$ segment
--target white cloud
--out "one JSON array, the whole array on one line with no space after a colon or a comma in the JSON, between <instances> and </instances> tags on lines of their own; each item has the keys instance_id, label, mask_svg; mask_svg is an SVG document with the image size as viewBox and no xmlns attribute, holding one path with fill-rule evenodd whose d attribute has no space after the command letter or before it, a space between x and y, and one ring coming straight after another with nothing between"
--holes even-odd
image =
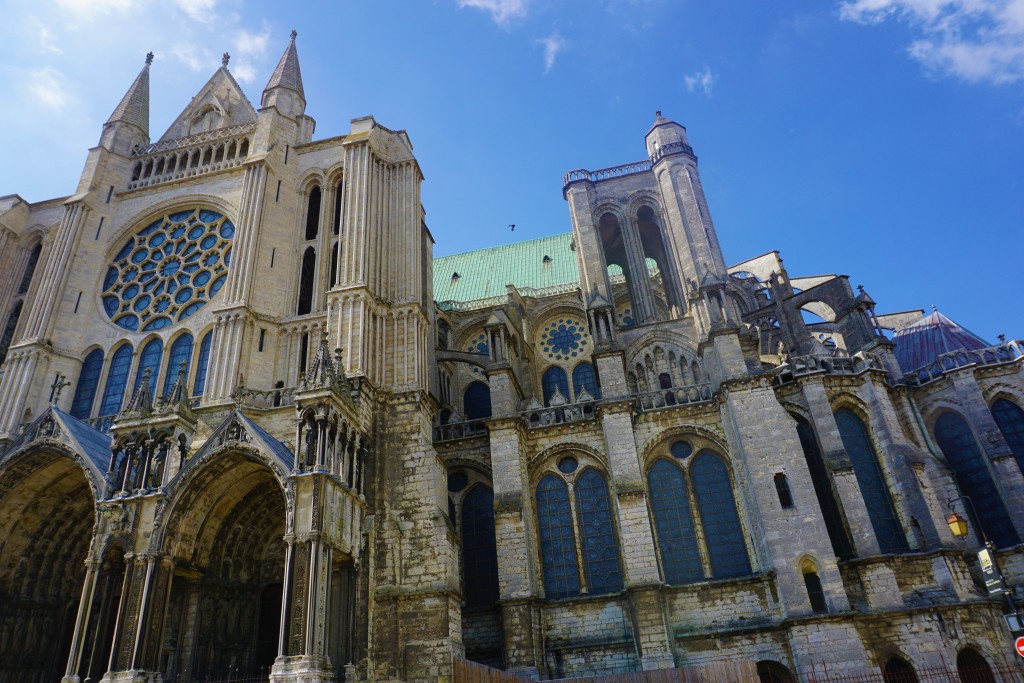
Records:
<instances>
[{"instance_id":1,"label":"white cloud","mask_svg":"<svg viewBox=\"0 0 1024 683\"><path fill-rule=\"evenodd\" d=\"M57 45L57 38L53 31L45 24L34 17L29 17L28 20L35 32L38 47L41 52L58 55L63 54L63 50Z\"/></svg>"},{"instance_id":2,"label":"white cloud","mask_svg":"<svg viewBox=\"0 0 1024 683\"><path fill-rule=\"evenodd\" d=\"M507 25L511 20L524 17L527 12L527 0L457 0L459 8L472 7L489 12L496 23L500 25Z\"/></svg>"},{"instance_id":3,"label":"white cloud","mask_svg":"<svg viewBox=\"0 0 1024 683\"><path fill-rule=\"evenodd\" d=\"M556 32L538 41L543 45L544 53L545 73L549 72L553 68L558 55L566 47L566 42L564 38Z\"/></svg>"},{"instance_id":4,"label":"white cloud","mask_svg":"<svg viewBox=\"0 0 1024 683\"><path fill-rule=\"evenodd\" d=\"M1024 0L843 0L839 6L840 18L864 24L875 24L892 19L908 23L917 34L908 48L909 54L931 72L955 76L971 83L987 82L1001 84L1024 80Z\"/></svg>"},{"instance_id":5,"label":"white cloud","mask_svg":"<svg viewBox=\"0 0 1024 683\"><path fill-rule=\"evenodd\" d=\"M81 19L90 19L96 16L116 11L126 11L136 4L136 0L57 0L57 5L65 12L72 14Z\"/></svg>"},{"instance_id":6,"label":"white cloud","mask_svg":"<svg viewBox=\"0 0 1024 683\"><path fill-rule=\"evenodd\" d=\"M709 66L705 65L703 69L699 70L693 74L684 77L686 89L690 92L700 91L707 97L711 96L716 77L711 71Z\"/></svg>"},{"instance_id":7,"label":"white cloud","mask_svg":"<svg viewBox=\"0 0 1024 683\"><path fill-rule=\"evenodd\" d=\"M214 60L212 53L207 48L199 48L191 44L177 43L170 47L171 57L190 69L194 71L202 71L213 68Z\"/></svg>"},{"instance_id":8,"label":"white cloud","mask_svg":"<svg viewBox=\"0 0 1024 683\"><path fill-rule=\"evenodd\" d=\"M234 47L240 56L261 55L266 52L270 35L269 29L265 27L261 32L257 33L250 32L244 29L240 30L234 40Z\"/></svg>"},{"instance_id":9,"label":"white cloud","mask_svg":"<svg viewBox=\"0 0 1024 683\"><path fill-rule=\"evenodd\" d=\"M217 0L176 0L176 3L181 10L192 19L196 21L205 21L213 18L213 10L216 4Z\"/></svg>"},{"instance_id":10,"label":"white cloud","mask_svg":"<svg viewBox=\"0 0 1024 683\"><path fill-rule=\"evenodd\" d=\"M45 67L24 72L23 87L30 103L53 112L62 112L72 103L73 99L69 93L67 81L63 73L52 67Z\"/></svg>"}]
</instances>

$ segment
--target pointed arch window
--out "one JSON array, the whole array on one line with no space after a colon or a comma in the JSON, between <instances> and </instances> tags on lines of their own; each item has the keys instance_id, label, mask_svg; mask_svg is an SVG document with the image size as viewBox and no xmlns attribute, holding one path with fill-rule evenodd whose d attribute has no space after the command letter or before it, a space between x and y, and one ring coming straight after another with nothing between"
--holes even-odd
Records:
<instances>
[{"instance_id":1,"label":"pointed arch window","mask_svg":"<svg viewBox=\"0 0 1024 683\"><path fill-rule=\"evenodd\" d=\"M585 389L588 394L595 399L601 399L600 390L597 379L596 371L591 363L585 361L578 364L573 371L573 383L576 399L579 400L580 395Z\"/></svg>"},{"instance_id":2,"label":"pointed arch window","mask_svg":"<svg viewBox=\"0 0 1024 683\"><path fill-rule=\"evenodd\" d=\"M1009 400L1000 397L992 405L991 412L1003 436L1014 455L1020 469L1024 472L1024 411L1016 404Z\"/></svg>"},{"instance_id":3,"label":"pointed arch window","mask_svg":"<svg viewBox=\"0 0 1024 683\"><path fill-rule=\"evenodd\" d=\"M839 408L834 414L844 448L852 463L856 479L882 554L908 552L908 544L901 526L867 427L859 417L848 408Z\"/></svg>"},{"instance_id":4,"label":"pointed arch window","mask_svg":"<svg viewBox=\"0 0 1024 683\"><path fill-rule=\"evenodd\" d=\"M83 420L90 417L102 369L104 356L102 350L96 348L85 357L73 398L70 413L73 417Z\"/></svg>"},{"instance_id":5,"label":"pointed arch window","mask_svg":"<svg viewBox=\"0 0 1024 683\"><path fill-rule=\"evenodd\" d=\"M334 206L333 215L332 234L336 236L340 234L341 229L342 215L344 184L343 180L340 179L334 190Z\"/></svg>"},{"instance_id":6,"label":"pointed arch window","mask_svg":"<svg viewBox=\"0 0 1024 683\"><path fill-rule=\"evenodd\" d=\"M314 285L314 278L316 266L316 250L311 246L304 251L301 263L300 270L299 288L297 310L297 315L304 315L310 313L312 308Z\"/></svg>"},{"instance_id":7,"label":"pointed arch window","mask_svg":"<svg viewBox=\"0 0 1024 683\"><path fill-rule=\"evenodd\" d=\"M966 647L957 654L957 671L963 683L997 683L992 670L985 658L974 648Z\"/></svg>"},{"instance_id":8,"label":"pointed arch window","mask_svg":"<svg viewBox=\"0 0 1024 683\"><path fill-rule=\"evenodd\" d=\"M0 337L0 365L5 361L10 346L14 339L14 335L19 321L23 305L23 301L19 300L14 305L8 317L1 336Z\"/></svg>"},{"instance_id":9,"label":"pointed arch window","mask_svg":"<svg viewBox=\"0 0 1024 683\"><path fill-rule=\"evenodd\" d=\"M732 489L731 478L724 462L711 451L701 451L686 467L686 462L693 450L689 442L677 441L671 447L672 459L664 457L658 459L649 470L647 478L652 512L665 581L670 584L690 583L708 578L732 578L751 574L752 570ZM707 558L707 566L702 560L702 555Z\"/></svg>"},{"instance_id":10,"label":"pointed arch window","mask_svg":"<svg viewBox=\"0 0 1024 683\"><path fill-rule=\"evenodd\" d=\"M488 487L481 484L472 487L462 500L460 526L463 550L464 582L464 594L467 607L491 607L499 600L499 583L493 500L493 491Z\"/></svg>"},{"instance_id":11,"label":"pointed arch window","mask_svg":"<svg viewBox=\"0 0 1024 683\"><path fill-rule=\"evenodd\" d=\"M913 666L905 660L897 656L895 656L888 660L883 670L883 679L884 683L918 683L919 679Z\"/></svg>"},{"instance_id":12,"label":"pointed arch window","mask_svg":"<svg viewBox=\"0 0 1024 683\"><path fill-rule=\"evenodd\" d=\"M202 396L204 393L210 355L213 331L211 330L205 334L200 343L198 356L196 364L196 370L193 388L193 396Z\"/></svg>"},{"instance_id":13,"label":"pointed arch window","mask_svg":"<svg viewBox=\"0 0 1024 683\"><path fill-rule=\"evenodd\" d=\"M544 400L544 405L549 406L556 392L559 392L566 401L570 400L571 396L569 392L567 375L563 369L557 366L550 366L544 373L542 379L542 384Z\"/></svg>"},{"instance_id":14,"label":"pointed arch window","mask_svg":"<svg viewBox=\"0 0 1024 683\"><path fill-rule=\"evenodd\" d=\"M824 461L814 430L808 422L801 417L794 416L797 423L797 432L809 471L816 496L834 552L839 559L849 559L855 556L846 528L845 520L835 493L830 472Z\"/></svg>"},{"instance_id":15,"label":"pointed arch window","mask_svg":"<svg viewBox=\"0 0 1024 683\"><path fill-rule=\"evenodd\" d=\"M333 287L338 284L338 264L339 242L334 242L331 249L330 272L330 286Z\"/></svg>"},{"instance_id":16,"label":"pointed arch window","mask_svg":"<svg viewBox=\"0 0 1024 683\"><path fill-rule=\"evenodd\" d=\"M304 238L308 241L316 239L319 230L322 194L321 189L318 185L313 187L310 191L308 199Z\"/></svg>"},{"instance_id":17,"label":"pointed arch window","mask_svg":"<svg viewBox=\"0 0 1024 683\"><path fill-rule=\"evenodd\" d=\"M151 397L155 397L158 377L163 353L163 345L161 339L153 339L144 346L140 355L139 365L135 377L135 381L133 387L133 392L138 390L145 376L146 371L149 370L149 388Z\"/></svg>"},{"instance_id":18,"label":"pointed arch window","mask_svg":"<svg viewBox=\"0 0 1024 683\"><path fill-rule=\"evenodd\" d=\"M177 380L179 371L183 362L185 363L185 376L187 379L188 373L188 363L191 358L193 349L193 338L191 334L186 333L178 337L172 344L170 348L162 395L167 397Z\"/></svg>"},{"instance_id":19,"label":"pointed arch window","mask_svg":"<svg viewBox=\"0 0 1024 683\"><path fill-rule=\"evenodd\" d=\"M467 420L485 419L491 416L491 399L489 386L482 382L473 382L465 391L463 397L463 412Z\"/></svg>"},{"instance_id":20,"label":"pointed arch window","mask_svg":"<svg viewBox=\"0 0 1024 683\"><path fill-rule=\"evenodd\" d=\"M117 349L111 358L102 400L99 411L99 416L108 416L117 414L121 408L131 366L132 361L133 349L130 344L125 344Z\"/></svg>"},{"instance_id":21,"label":"pointed arch window","mask_svg":"<svg viewBox=\"0 0 1024 683\"><path fill-rule=\"evenodd\" d=\"M549 598L572 597L584 591L590 594L603 594L621 590L623 586L620 552L607 481L603 474L591 467L581 467L576 457L568 456L558 461L557 472L549 472L539 483L536 490L537 515L545 594Z\"/></svg>"},{"instance_id":22,"label":"pointed arch window","mask_svg":"<svg viewBox=\"0 0 1024 683\"><path fill-rule=\"evenodd\" d=\"M31 250L17 293L19 295L27 293L29 288L41 254L42 248L42 243L39 243Z\"/></svg>"},{"instance_id":23,"label":"pointed arch window","mask_svg":"<svg viewBox=\"0 0 1024 683\"><path fill-rule=\"evenodd\" d=\"M997 546L1003 548L1015 545L1020 541L1010 519L986 461L986 457L979 448L970 427L960 415L952 412L943 412L936 421L934 431L939 446L955 473L957 482L965 495L971 498L985 533Z\"/></svg>"}]
</instances>

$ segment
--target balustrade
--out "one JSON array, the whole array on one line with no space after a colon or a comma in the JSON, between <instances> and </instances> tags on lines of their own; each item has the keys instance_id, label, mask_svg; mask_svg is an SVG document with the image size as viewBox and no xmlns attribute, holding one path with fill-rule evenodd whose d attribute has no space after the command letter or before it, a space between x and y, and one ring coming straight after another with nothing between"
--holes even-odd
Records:
<instances>
[{"instance_id":1,"label":"balustrade","mask_svg":"<svg viewBox=\"0 0 1024 683\"><path fill-rule=\"evenodd\" d=\"M246 124L178 139L161 142L135 151L134 156L139 159L132 165L132 177L128 184L129 190L187 177L238 167L247 158L251 145L255 124Z\"/></svg>"}]
</instances>

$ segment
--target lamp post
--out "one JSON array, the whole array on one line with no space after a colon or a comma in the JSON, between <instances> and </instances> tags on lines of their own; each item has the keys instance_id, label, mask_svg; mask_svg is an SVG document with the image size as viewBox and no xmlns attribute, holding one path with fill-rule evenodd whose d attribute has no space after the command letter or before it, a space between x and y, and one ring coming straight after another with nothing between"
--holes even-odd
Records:
<instances>
[{"instance_id":1,"label":"lamp post","mask_svg":"<svg viewBox=\"0 0 1024 683\"><path fill-rule=\"evenodd\" d=\"M1004 616L1011 632L1024 631L1024 626L1012 593L998 564L994 545L988 538L980 522L973 502L969 496L962 496L955 498L951 498L948 502L951 514L946 521L954 537L962 539L966 537L969 531L967 520L957 514L952 505L959 500L966 503L964 508L983 543L982 549L978 551L977 556L982 570L989 595L999 593L1004 596L1011 612Z\"/></svg>"}]
</instances>

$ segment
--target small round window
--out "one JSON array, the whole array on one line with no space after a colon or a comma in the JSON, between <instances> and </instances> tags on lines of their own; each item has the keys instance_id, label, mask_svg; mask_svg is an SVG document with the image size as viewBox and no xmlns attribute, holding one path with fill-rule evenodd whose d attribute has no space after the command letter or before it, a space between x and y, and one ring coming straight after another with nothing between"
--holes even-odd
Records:
<instances>
[{"instance_id":1,"label":"small round window","mask_svg":"<svg viewBox=\"0 0 1024 683\"><path fill-rule=\"evenodd\" d=\"M670 447L670 451L673 456L680 459L684 459L690 456L693 452L693 448L689 442L680 440L672 443Z\"/></svg>"},{"instance_id":2,"label":"small round window","mask_svg":"<svg viewBox=\"0 0 1024 683\"><path fill-rule=\"evenodd\" d=\"M449 474L447 487L449 492L456 493L464 489L468 483L468 478L465 472L460 471L456 471Z\"/></svg>"},{"instance_id":3,"label":"small round window","mask_svg":"<svg viewBox=\"0 0 1024 683\"><path fill-rule=\"evenodd\" d=\"M578 460L574 457L568 456L563 458L558 462L557 467L562 473L569 474L575 471L578 466Z\"/></svg>"},{"instance_id":4,"label":"small round window","mask_svg":"<svg viewBox=\"0 0 1024 683\"><path fill-rule=\"evenodd\" d=\"M213 211L195 208L167 214L144 227L126 241L109 265L101 287L101 300L105 312L116 325L128 331L158 330L182 321L195 313L214 297L225 283L231 259L231 248L235 227L225 216Z\"/></svg>"}]
</instances>

